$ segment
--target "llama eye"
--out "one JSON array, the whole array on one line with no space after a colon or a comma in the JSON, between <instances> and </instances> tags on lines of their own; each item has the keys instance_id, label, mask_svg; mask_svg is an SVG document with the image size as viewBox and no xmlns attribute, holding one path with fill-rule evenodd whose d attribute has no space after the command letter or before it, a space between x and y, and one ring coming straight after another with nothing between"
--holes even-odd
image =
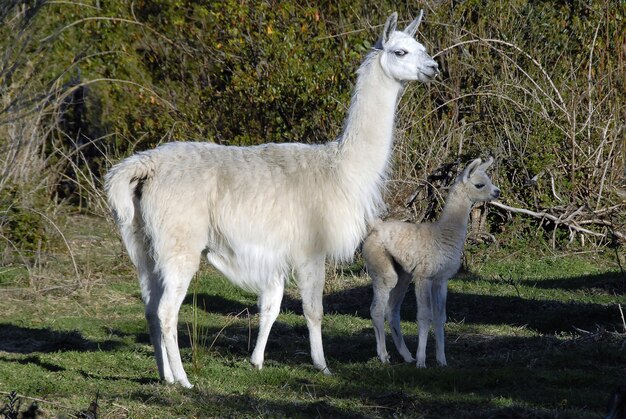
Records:
<instances>
[{"instance_id":1,"label":"llama eye","mask_svg":"<svg viewBox=\"0 0 626 419\"><path fill-rule=\"evenodd\" d=\"M475 184L475 186L477 189L481 189L486 185L484 184Z\"/></svg>"},{"instance_id":2,"label":"llama eye","mask_svg":"<svg viewBox=\"0 0 626 419\"><path fill-rule=\"evenodd\" d=\"M401 57L407 54L407 51L403 50L398 50L394 51L394 54L399 57Z\"/></svg>"}]
</instances>

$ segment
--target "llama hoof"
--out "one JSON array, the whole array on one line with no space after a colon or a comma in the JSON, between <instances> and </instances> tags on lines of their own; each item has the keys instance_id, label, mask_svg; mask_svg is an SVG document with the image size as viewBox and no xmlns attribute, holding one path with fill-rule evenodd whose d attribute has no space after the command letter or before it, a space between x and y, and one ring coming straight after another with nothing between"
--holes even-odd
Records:
<instances>
[{"instance_id":1,"label":"llama hoof","mask_svg":"<svg viewBox=\"0 0 626 419\"><path fill-rule=\"evenodd\" d=\"M185 379L186 380L180 380L178 383L185 388L190 389L194 387L189 381Z\"/></svg>"},{"instance_id":2,"label":"llama hoof","mask_svg":"<svg viewBox=\"0 0 626 419\"><path fill-rule=\"evenodd\" d=\"M258 370L261 370L263 366L264 359L262 357L259 359L260 358L253 353L252 357L250 359L251 364Z\"/></svg>"},{"instance_id":3,"label":"llama hoof","mask_svg":"<svg viewBox=\"0 0 626 419\"><path fill-rule=\"evenodd\" d=\"M160 375L160 379L166 383L169 384L175 384L176 382L172 373L168 370L162 375Z\"/></svg>"},{"instance_id":4,"label":"llama hoof","mask_svg":"<svg viewBox=\"0 0 626 419\"><path fill-rule=\"evenodd\" d=\"M447 366L447 362L445 360L443 361L438 361L438 365L441 367L445 367Z\"/></svg>"},{"instance_id":5,"label":"llama hoof","mask_svg":"<svg viewBox=\"0 0 626 419\"><path fill-rule=\"evenodd\" d=\"M379 360L384 364L389 364L390 362L390 356L388 355L382 355L384 356L379 356Z\"/></svg>"},{"instance_id":6,"label":"llama hoof","mask_svg":"<svg viewBox=\"0 0 626 419\"><path fill-rule=\"evenodd\" d=\"M405 363L415 363L416 361L417 360L410 355L403 355L403 359Z\"/></svg>"},{"instance_id":7,"label":"llama hoof","mask_svg":"<svg viewBox=\"0 0 626 419\"><path fill-rule=\"evenodd\" d=\"M425 362L418 362L417 361L416 366L418 369L426 368L426 366Z\"/></svg>"},{"instance_id":8,"label":"llama hoof","mask_svg":"<svg viewBox=\"0 0 626 419\"><path fill-rule=\"evenodd\" d=\"M325 375L332 375L332 373L328 367L322 367L324 368L320 368L320 371Z\"/></svg>"},{"instance_id":9,"label":"llama hoof","mask_svg":"<svg viewBox=\"0 0 626 419\"><path fill-rule=\"evenodd\" d=\"M189 388L187 389L193 388L193 385L185 378L177 380L176 379L167 377L169 378L164 378L163 381L168 385L180 385L185 388Z\"/></svg>"},{"instance_id":10,"label":"llama hoof","mask_svg":"<svg viewBox=\"0 0 626 419\"><path fill-rule=\"evenodd\" d=\"M182 376L173 379L173 383L180 385L185 388L189 389L193 387L193 386L189 381L185 373L183 372Z\"/></svg>"}]
</instances>

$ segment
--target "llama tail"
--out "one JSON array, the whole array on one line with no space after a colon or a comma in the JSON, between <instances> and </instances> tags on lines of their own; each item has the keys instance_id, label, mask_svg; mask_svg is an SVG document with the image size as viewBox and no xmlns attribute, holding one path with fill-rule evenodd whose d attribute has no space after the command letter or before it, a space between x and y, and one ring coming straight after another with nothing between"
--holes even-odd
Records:
<instances>
[{"instance_id":1,"label":"llama tail","mask_svg":"<svg viewBox=\"0 0 626 419\"><path fill-rule=\"evenodd\" d=\"M110 208L119 227L125 245L132 261L137 266L141 257L146 254L145 244L143 238L136 234L137 228L142 222L142 218L139 212L140 185L153 176L154 166L151 158L146 153L140 153L123 160L112 168L105 177L105 190Z\"/></svg>"},{"instance_id":2,"label":"llama tail","mask_svg":"<svg viewBox=\"0 0 626 419\"><path fill-rule=\"evenodd\" d=\"M138 154L124 160L112 167L105 177L105 190L109 205L118 224L122 226L132 223L135 215L135 202L137 195L137 189L139 185L152 176L154 171L149 158L144 154Z\"/></svg>"}]
</instances>

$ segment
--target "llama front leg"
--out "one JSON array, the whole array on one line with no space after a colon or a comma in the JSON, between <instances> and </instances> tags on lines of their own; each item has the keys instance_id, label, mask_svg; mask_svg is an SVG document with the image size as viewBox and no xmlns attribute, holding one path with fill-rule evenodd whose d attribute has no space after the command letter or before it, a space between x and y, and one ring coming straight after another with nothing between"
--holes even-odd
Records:
<instances>
[{"instance_id":1,"label":"llama front leg","mask_svg":"<svg viewBox=\"0 0 626 419\"><path fill-rule=\"evenodd\" d=\"M446 366L447 364L445 353L444 328L446 321L446 311L447 289L447 279L433 282L433 324L436 346L436 357L437 361L440 366Z\"/></svg>"},{"instance_id":2,"label":"llama front leg","mask_svg":"<svg viewBox=\"0 0 626 419\"><path fill-rule=\"evenodd\" d=\"M404 360L406 362L411 363L416 361L407 347L401 331L401 322L400 313L401 305L404 299L412 278L404 272L399 277L398 284L390 291L387 313L387 320L389 323L393 340L398 351Z\"/></svg>"},{"instance_id":3,"label":"llama front leg","mask_svg":"<svg viewBox=\"0 0 626 419\"><path fill-rule=\"evenodd\" d=\"M415 284L415 288L417 303L418 339L418 347L416 356L417 360L417 368L423 368L426 366L425 362L427 341L429 332L433 317L432 302L432 280L428 279L416 279Z\"/></svg>"},{"instance_id":4,"label":"llama front leg","mask_svg":"<svg viewBox=\"0 0 626 419\"><path fill-rule=\"evenodd\" d=\"M327 366L324 355L322 340L321 327L323 315L323 306L322 302L324 283L324 269L325 265L324 257L318 257L308 262L301 263L296 269L297 282L301 293L303 310L309 331L309 335L311 355L314 366L325 374L331 373Z\"/></svg>"},{"instance_id":5,"label":"llama front leg","mask_svg":"<svg viewBox=\"0 0 626 419\"><path fill-rule=\"evenodd\" d=\"M271 328L279 313L284 290L284 277L281 275L270 283L262 292L258 299L258 303L260 311L260 318L259 331L255 348L251 357L251 362L257 369L261 369L263 365L265 349Z\"/></svg>"}]
</instances>

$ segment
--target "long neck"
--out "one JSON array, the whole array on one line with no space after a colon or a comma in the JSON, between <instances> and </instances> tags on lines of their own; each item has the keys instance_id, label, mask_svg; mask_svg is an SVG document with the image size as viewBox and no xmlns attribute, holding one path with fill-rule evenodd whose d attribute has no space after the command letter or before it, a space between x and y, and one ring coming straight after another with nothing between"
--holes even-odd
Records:
<instances>
[{"instance_id":1,"label":"long neck","mask_svg":"<svg viewBox=\"0 0 626 419\"><path fill-rule=\"evenodd\" d=\"M463 192L458 189L453 187L448 196L441 214L437 222L442 238L445 238L446 243L461 249L465 241L467 233L467 227L472 206L472 202Z\"/></svg>"},{"instance_id":2,"label":"long neck","mask_svg":"<svg viewBox=\"0 0 626 419\"><path fill-rule=\"evenodd\" d=\"M359 69L355 89L342 136L339 140L340 162L348 171L362 179L373 177L385 176L391 153L395 113L399 94L402 88L401 84L385 74L380 64L380 50L370 53Z\"/></svg>"}]
</instances>

